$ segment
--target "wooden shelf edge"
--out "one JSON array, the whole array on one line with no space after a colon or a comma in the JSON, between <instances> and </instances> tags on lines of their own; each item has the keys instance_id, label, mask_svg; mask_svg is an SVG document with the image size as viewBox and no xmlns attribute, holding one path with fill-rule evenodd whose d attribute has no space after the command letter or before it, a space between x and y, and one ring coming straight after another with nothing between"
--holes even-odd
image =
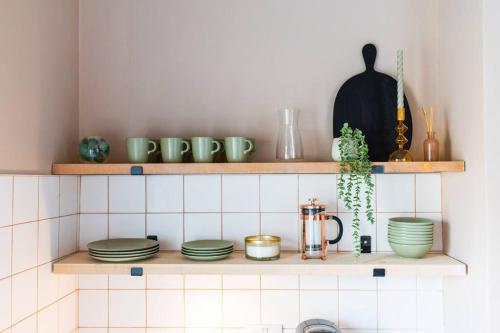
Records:
<instances>
[{"instance_id":1,"label":"wooden shelf edge","mask_svg":"<svg viewBox=\"0 0 500 333\"><path fill-rule=\"evenodd\" d=\"M165 163L135 164L112 163L106 164L53 164L52 169L52 173L56 175L130 175L133 167L139 167L143 175L168 174L335 174L340 172L340 164L337 162L292 162L288 163L276 162L267 162L265 163L179 163L169 164ZM374 166L383 167L383 173L430 173L453 172L465 172L465 161L440 161L438 162L374 162Z\"/></svg>"},{"instance_id":2,"label":"wooden shelf edge","mask_svg":"<svg viewBox=\"0 0 500 333\"><path fill-rule=\"evenodd\" d=\"M53 263L53 272L57 274L131 274L131 268L141 267L144 274L281 274L294 274L352 276L373 276L375 269L385 269L385 276L466 276L466 265L457 260L442 254L428 254L424 259L409 259L401 258L392 253L382 253L362 254L358 261L354 260L352 253L340 253L330 254L326 261L316 260L301 260L299 254L295 252L283 252L279 261L263 262L247 260L242 252L235 252L228 258L224 260L211 262L197 262L186 259L178 252L162 252L153 258L141 261L122 263L109 263L96 261L88 256L87 252L78 252Z\"/></svg>"}]
</instances>

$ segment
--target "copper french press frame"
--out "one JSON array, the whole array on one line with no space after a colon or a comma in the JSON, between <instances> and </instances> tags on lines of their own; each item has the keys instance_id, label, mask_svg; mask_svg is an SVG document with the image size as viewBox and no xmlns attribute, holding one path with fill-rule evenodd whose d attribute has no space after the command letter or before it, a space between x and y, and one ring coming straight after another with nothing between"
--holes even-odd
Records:
<instances>
[{"instance_id":1,"label":"copper french press frame","mask_svg":"<svg viewBox=\"0 0 500 333\"><path fill-rule=\"evenodd\" d=\"M301 253L301 257L303 260L317 258L323 260L327 260L327 244L335 244L339 242L343 235L343 225L341 220L337 216L326 214L326 205L318 204L316 198L309 199L309 204L301 205L302 231ZM307 223L320 223L320 243L321 251L319 255L311 255L310 253L315 251L307 248L306 249L308 236ZM339 228L338 235L334 240L326 240L326 221L333 220L337 222ZM317 226L313 226L313 230L308 230L313 233ZM313 244L309 244L310 247Z\"/></svg>"}]
</instances>

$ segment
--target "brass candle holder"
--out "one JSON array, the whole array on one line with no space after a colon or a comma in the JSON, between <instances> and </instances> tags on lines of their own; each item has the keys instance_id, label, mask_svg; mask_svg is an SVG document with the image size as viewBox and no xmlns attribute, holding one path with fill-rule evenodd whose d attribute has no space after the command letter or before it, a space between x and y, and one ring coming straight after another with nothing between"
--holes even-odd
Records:
<instances>
[{"instance_id":1,"label":"brass candle holder","mask_svg":"<svg viewBox=\"0 0 500 333\"><path fill-rule=\"evenodd\" d=\"M395 140L396 146L397 144L398 149L392 153L389 158L389 161L398 162L409 162L413 161L413 156L408 150L404 149L404 145L409 141L403 134L409 129L404 123L405 117L405 111L404 107L398 107L397 112L397 118L398 122L395 128L398 135Z\"/></svg>"}]
</instances>

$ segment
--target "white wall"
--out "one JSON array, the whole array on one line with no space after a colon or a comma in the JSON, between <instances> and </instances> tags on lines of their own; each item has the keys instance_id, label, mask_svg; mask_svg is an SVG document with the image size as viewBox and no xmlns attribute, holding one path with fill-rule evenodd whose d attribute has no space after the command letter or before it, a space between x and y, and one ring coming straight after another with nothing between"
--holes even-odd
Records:
<instances>
[{"instance_id":1,"label":"white wall","mask_svg":"<svg viewBox=\"0 0 500 333\"><path fill-rule=\"evenodd\" d=\"M85 0L80 3L80 136L101 135L111 141L112 161L126 161L125 138L129 136L180 136L211 135L215 136L240 135L255 137L258 141L257 160L274 160L277 123L276 109L285 106L294 106L303 110L300 122L307 159L329 160L332 134L332 112L334 99L339 88L348 78L364 70L360 49L366 42L374 42L379 50L377 69L395 75L396 49L403 48L406 52L406 88L414 114L416 134L413 147L417 158L422 156L421 146L425 132L420 116L415 112L419 106L436 104L438 55L437 50L437 2L430 0L367 0L345 1L268 0L246 1L218 0L213 1L193 0Z\"/></svg>"},{"instance_id":2,"label":"white wall","mask_svg":"<svg viewBox=\"0 0 500 333\"><path fill-rule=\"evenodd\" d=\"M496 254L498 250L497 237L500 233L500 226L498 222L498 204L500 197L498 193L500 186L500 156L498 152L500 140L500 133L499 129L500 119L500 44L498 36L500 36L500 2L493 0L484 0L484 33L483 37L484 49L484 80L485 122L485 137L486 171L488 179L487 190L488 242L489 257L490 315L490 327L499 327L500 323L500 290L500 261Z\"/></svg>"},{"instance_id":3,"label":"white wall","mask_svg":"<svg viewBox=\"0 0 500 333\"><path fill-rule=\"evenodd\" d=\"M1 0L0 5L0 138L0 172L48 173L53 162L64 162L75 161L77 156L78 128L78 0Z\"/></svg>"},{"instance_id":4,"label":"white wall","mask_svg":"<svg viewBox=\"0 0 500 333\"><path fill-rule=\"evenodd\" d=\"M486 213L486 185L488 180L485 174L485 115L483 109L483 19L482 1L456 0L441 0L439 11L439 110L446 127L444 145L447 159L466 160L466 172L458 174L443 174L443 209L445 252L450 255L468 264L468 276L464 278L447 280L445 286L445 316L446 332L488 332L489 325L488 300L488 217Z\"/></svg>"}]
</instances>

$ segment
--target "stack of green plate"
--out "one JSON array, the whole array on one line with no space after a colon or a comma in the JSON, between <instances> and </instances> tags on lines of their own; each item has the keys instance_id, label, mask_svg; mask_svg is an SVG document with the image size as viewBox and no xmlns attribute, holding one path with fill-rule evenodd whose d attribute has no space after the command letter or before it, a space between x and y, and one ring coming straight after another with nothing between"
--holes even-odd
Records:
<instances>
[{"instance_id":1,"label":"stack of green plate","mask_svg":"<svg viewBox=\"0 0 500 333\"><path fill-rule=\"evenodd\" d=\"M395 253L402 257L413 258L420 258L427 254L432 247L433 239L433 224L432 220L423 218L397 217L395 218L390 218L388 228L388 239L391 247Z\"/></svg>"},{"instance_id":2,"label":"stack of green plate","mask_svg":"<svg viewBox=\"0 0 500 333\"><path fill-rule=\"evenodd\" d=\"M121 262L139 260L145 259L153 256L159 252L159 242L155 240L139 238L121 238L117 239L102 240L89 243L87 246L89 250L89 255L96 260L114 262Z\"/></svg>"},{"instance_id":3,"label":"stack of green plate","mask_svg":"<svg viewBox=\"0 0 500 333\"><path fill-rule=\"evenodd\" d=\"M234 248L234 243L230 241L218 240L196 240L198 241L183 242L181 252L186 258L194 260L205 261L221 260L229 256L233 252Z\"/></svg>"}]
</instances>

